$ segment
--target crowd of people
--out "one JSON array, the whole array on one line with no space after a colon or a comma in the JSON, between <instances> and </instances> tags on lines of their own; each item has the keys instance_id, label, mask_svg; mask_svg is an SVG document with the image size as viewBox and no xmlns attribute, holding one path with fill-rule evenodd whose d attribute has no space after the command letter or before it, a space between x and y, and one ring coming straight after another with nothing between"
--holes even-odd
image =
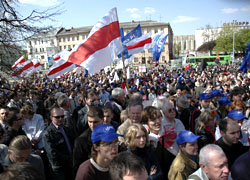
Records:
<instances>
[{"instance_id":1,"label":"crowd of people","mask_svg":"<svg viewBox=\"0 0 250 180\"><path fill-rule=\"evenodd\" d=\"M204 68L193 68L172 70L163 65L148 68L146 72L140 72L135 68L131 71L127 86L123 86L127 75L120 70L101 72L92 76L82 73L70 73L63 77L50 80L43 74L36 74L31 78L10 82L1 76L0 103L0 179L18 179L77 180L90 180L107 179L118 180L127 179L142 180L147 179L158 180L162 179L167 180L217 180L222 179L245 180L250 179L250 168L249 164L250 156L249 146L250 140L250 95L249 91L250 81L250 71L244 74L238 71L239 66L230 64L224 65L208 65Z\"/></svg>"}]
</instances>

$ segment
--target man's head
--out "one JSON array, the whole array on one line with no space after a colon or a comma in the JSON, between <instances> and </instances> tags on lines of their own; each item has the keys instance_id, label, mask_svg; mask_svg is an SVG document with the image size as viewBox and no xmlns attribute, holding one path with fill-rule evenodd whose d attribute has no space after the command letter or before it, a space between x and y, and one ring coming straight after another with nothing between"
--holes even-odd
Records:
<instances>
[{"instance_id":1,"label":"man's head","mask_svg":"<svg viewBox=\"0 0 250 180\"><path fill-rule=\"evenodd\" d=\"M26 161L27 158L30 154L32 150L32 145L30 140L26 136L22 135L23 136L18 136L13 139L10 144L8 150L8 156L11 162L14 163L18 162L22 162Z\"/></svg>"},{"instance_id":2,"label":"man's head","mask_svg":"<svg viewBox=\"0 0 250 180\"><path fill-rule=\"evenodd\" d=\"M18 108L12 107L8 113L6 119L6 124L11 127L17 129L21 127L23 124L24 126L24 120L21 113L20 114L20 110Z\"/></svg>"},{"instance_id":3,"label":"man's head","mask_svg":"<svg viewBox=\"0 0 250 180\"><path fill-rule=\"evenodd\" d=\"M9 110L7 107L0 107L0 122L5 122L5 118L7 117L7 114Z\"/></svg>"},{"instance_id":4,"label":"man's head","mask_svg":"<svg viewBox=\"0 0 250 180\"><path fill-rule=\"evenodd\" d=\"M189 108L189 104L188 99L186 96L179 96L176 101L176 105L177 105L179 111L183 111L185 109Z\"/></svg>"},{"instance_id":5,"label":"man's head","mask_svg":"<svg viewBox=\"0 0 250 180\"><path fill-rule=\"evenodd\" d=\"M114 180L147 180L148 178L148 174L143 161L137 156L130 152L121 152L112 160L109 167L110 171L111 179Z\"/></svg>"},{"instance_id":6,"label":"man's head","mask_svg":"<svg viewBox=\"0 0 250 180\"><path fill-rule=\"evenodd\" d=\"M111 108L106 106L102 108L104 115L104 124L110 124L112 119L114 115Z\"/></svg>"},{"instance_id":7,"label":"man's head","mask_svg":"<svg viewBox=\"0 0 250 180\"><path fill-rule=\"evenodd\" d=\"M240 131L240 127L236 121L230 118L226 117L227 118L222 119L219 124L220 132L224 142L228 145L230 146L239 142L241 130Z\"/></svg>"},{"instance_id":8,"label":"man's head","mask_svg":"<svg viewBox=\"0 0 250 180\"><path fill-rule=\"evenodd\" d=\"M231 101L237 101L242 100L242 96L245 92L243 91L245 90L240 87L235 87L230 93L230 95L229 95L231 99Z\"/></svg>"},{"instance_id":9,"label":"man's head","mask_svg":"<svg viewBox=\"0 0 250 180\"><path fill-rule=\"evenodd\" d=\"M197 139L201 136L197 136L190 131L181 131L178 135L176 139L176 141L182 153L188 157L192 158L193 156L197 156L198 154L198 148Z\"/></svg>"},{"instance_id":10,"label":"man's head","mask_svg":"<svg viewBox=\"0 0 250 180\"><path fill-rule=\"evenodd\" d=\"M112 90L111 97L112 98L118 101L121 105L125 105L126 99L125 98L125 94L122 88L116 88Z\"/></svg>"},{"instance_id":11,"label":"man's head","mask_svg":"<svg viewBox=\"0 0 250 180\"><path fill-rule=\"evenodd\" d=\"M91 138L93 145L91 153L91 157L98 163L102 163L103 161L110 162L118 153L118 137L122 135L118 134L117 134L113 126L109 124L100 124L93 130L91 134ZM105 164L104 166L108 165L105 163L104 163Z\"/></svg>"},{"instance_id":12,"label":"man's head","mask_svg":"<svg viewBox=\"0 0 250 180\"><path fill-rule=\"evenodd\" d=\"M201 100L199 102L202 108L206 109L209 108L209 105L211 101L211 96L207 93L204 93L200 94L199 100Z\"/></svg>"},{"instance_id":13,"label":"man's head","mask_svg":"<svg viewBox=\"0 0 250 180\"><path fill-rule=\"evenodd\" d=\"M45 180L45 177L43 173L36 168L31 164L27 162L16 162L18 163L11 164L4 172L0 174L0 179L9 180L17 179L20 180Z\"/></svg>"},{"instance_id":14,"label":"man's head","mask_svg":"<svg viewBox=\"0 0 250 180\"><path fill-rule=\"evenodd\" d=\"M129 117L133 122L134 123L140 123L141 121L143 106L141 103L133 102L131 101L129 105L129 109L128 114L129 112Z\"/></svg>"},{"instance_id":15,"label":"man's head","mask_svg":"<svg viewBox=\"0 0 250 180\"><path fill-rule=\"evenodd\" d=\"M57 98L57 102L58 106L66 110L69 110L70 106L70 100L68 96L64 94L62 95L61 95Z\"/></svg>"},{"instance_id":16,"label":"man's head","mask_svg":"<svg viewBox=\"0 0 250 180\"><path fill-rule=\"evenodd\" d=\"M222 149L217 145L213 144L209 144L202 148L199 155L199 163L201 168L203 172L207 175L208 179L213 180L227 180L228 178L229 172L227 159Z\"/></svg>"},{"instance_id":17,"label":"man's head","mask_svg":"<svg viewBox=\"0 0 250 180\"><path fill-rule=\"evenodd\" d=\"M89 106L88 109L88 114L87 112L88 119L88 123L89 127L91 130L92 132L96 126L103 123L104 116L103 112L101 108L97 106Z\"/></svg>"},{"instance_id":18,"label":"man's head","mask_svg":"<svg viewBox=\"0 0 250 180\"><path fill-rule=\"evenodd\" d=\"M97 105L99 105L100 104L99 97L97 93L94 89L89 89L86 93L85 100L86 104L90 106Z\"/></svg>"},{"instance_id":19,"label":"man's head","mask_svg":"<svg viewBox=\"0 0 250 180\"><path fill-rule=\"evenodd\" d=\"M53 124L57 126L61 126L64 125L65 119L64 110L61 108L57 106L54 106L50 111L50 118Z\"/></svg>"}]
</instances>

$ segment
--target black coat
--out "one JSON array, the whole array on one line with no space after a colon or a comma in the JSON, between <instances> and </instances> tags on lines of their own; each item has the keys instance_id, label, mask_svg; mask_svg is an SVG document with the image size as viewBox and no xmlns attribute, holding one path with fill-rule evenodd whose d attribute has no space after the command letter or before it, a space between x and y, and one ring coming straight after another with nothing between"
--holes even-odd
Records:
<instances>
[{"instance_id":1,"label":"black coat","mask_svg":"<svg viewBox=\"0 0 250 180\"><path fill-rule=\"evenodd\" d=\"M200 149L206 145L209 144L213 144L215 142L215 138L213 134L207 130L203 128L201 130L197 132L197 135L201 136L200 137L198 140L198 145L199 149Z\"/></svg>"},{"instance_id":2,"label":"black coat","mask_svg":"<svg viewBox=\"0 0 250 180\"><path fill-rule=\"evenodd\" d=\"M93 143L92 145L91 136L91 132L92 132L90 128L89 128L83 132L75 141L75 143L73 151L73 168L74 174L76 174L78 169L81 164L82 163L90 158L91 150Z\"/></svg>"}]
</instances>

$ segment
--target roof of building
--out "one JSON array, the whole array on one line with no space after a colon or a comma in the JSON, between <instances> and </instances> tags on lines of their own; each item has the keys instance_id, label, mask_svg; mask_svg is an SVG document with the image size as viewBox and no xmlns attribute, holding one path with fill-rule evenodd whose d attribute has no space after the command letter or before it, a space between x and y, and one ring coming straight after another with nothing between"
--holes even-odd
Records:
<instances>
[{"instance_id":1,"label":"roof of building","mask_svg":"<svg viewBox=\"0 0 250 180\"><path fill-rule=\"evenodd\" d=\"M120 23L120 27L124 28L125 29L131 29L135 27L139 24L141 25L141 28L150 27L165 26L170 27L169 23L158 22L156 21L149 20L145 21L140 21L124 22ZM68 35L72 34L73 35L78 34L89 33L91 30L93 26L83 26L85 27L81 27L75 28L73 27L69 29L62 28L57 32L57 36L64 35Z\"/></svg>"}]
</instances>

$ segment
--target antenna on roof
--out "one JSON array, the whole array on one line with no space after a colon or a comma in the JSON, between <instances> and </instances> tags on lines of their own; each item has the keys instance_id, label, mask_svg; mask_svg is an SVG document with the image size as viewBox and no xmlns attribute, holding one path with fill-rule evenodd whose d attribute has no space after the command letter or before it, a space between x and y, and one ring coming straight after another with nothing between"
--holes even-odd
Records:
<instances>
[{"instance_id":1,"label":"antenna on roof","mask_svg":"<svg viewBox=\"0 0 250 180\"><path fill-rule=\"evenodd\" d=\"M162 17L160 13L159 18L159 22L161 22Z\"/></svg>"}]
</instances>

